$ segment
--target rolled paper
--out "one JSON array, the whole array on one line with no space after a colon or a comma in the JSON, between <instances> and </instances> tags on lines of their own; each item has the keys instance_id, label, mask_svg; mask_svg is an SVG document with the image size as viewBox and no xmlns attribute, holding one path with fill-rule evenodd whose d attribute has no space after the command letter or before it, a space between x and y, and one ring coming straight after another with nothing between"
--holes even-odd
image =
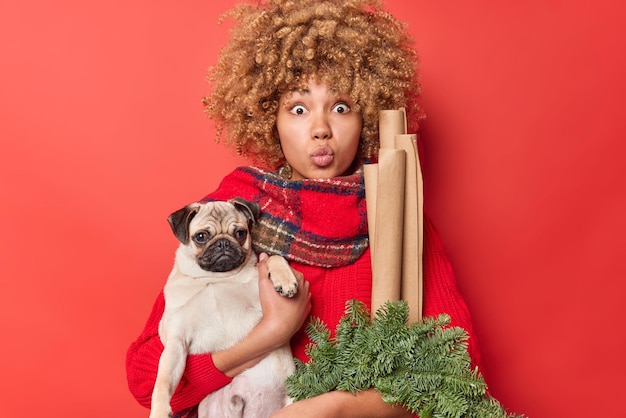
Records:
<instances>
[{"instance_id":1,"label":"rolled paper","mask_svg":"<svg viewBox=\"0 0 626 418\"><path fill-rule=\"evenodd\" d=\"M409 305L409 324L422 318L423 301L423 181L416 143L416 134L406 135L407 127L406 114L404 109L380 111L379 120L380 147L378 164L366 165L364 170L373 276L372 305L372 314L386 302L404 299Z\"/></svg>"},{"instance_id":2,"label":"rolled paper","mask_svg":"<svg viewBox=\"0 0 626 418\"><path fill-rule=\"evenodd\" d=\"M422 316L422 306L423 270L422 266L423 246L423 181L417 151L415 134L395 135L395 147L406 151L404 189L404 199L402 261L401 288L401 299L407 302L409 309L408 323L412 323L420 320Z\"/></svg>"},{"instance_id":3,"label":"rolled paper","mask_svg":"<svg viewBox=\"0 0 626 418\"><path fill-rule=\"evenodd\" d=\"M375 235L377 191L378 175L378 164L366 164L363 169L365 188L368 228L370 247L371 262L372 266L372 272L374 269L375 251L374 247Z\"/></svg>"},{"instance_id":4,"label":"rolled paper","mask_svg":"<svg viewBox=\"0 0 626 418\"><path fill-rule=\"evenodd\" d=\"M405 152L395 150L395 134L405 134L407 129L406 114L404 108L396 110L380 110L379 115L379 131L380 147L378 164L373 165L368 169L369 173L364 172L368 213L368 223L372 263L372 314L388 300L395 301L400 299L401 289L403 204L404 194L404 176ZM374 195L374 201L370 202Z\"/></svg>"},{"instance_id":5,"label":"rolled paper","mask_svg":"<svg viewBox=\"0 0 626 418\"><path fill-rule=\"evenodd\" d=\"M421 319L423 315L423 265L424 243L424 192L423 194L424 187L422 171L417 145L417 139L413 138L413 143L415 151L416 173L417 184L418 210L418 278L419 278L417 287L418 297L418 305L416 319L417 320Z\"/></svg>"},{"instance_id":6,"label":"rolled paper","mask_svg":"<svg viewBox=\"0 0 626 418\"><path fill-rule=\"evenodd\" d=\"M407 126L406 117L406 113L404 109L400 109L396 110L381 110L379 113L379 127L380 149L391 149L395 148L395 135L402 134L406 134Z\"/></svg>"},{"instance_id":7,"label":"rolled paper","mask_svg":"<svg viewBox=\"0 0 626 418\"><path fill-rule=\"evenodd\" d=\"M377 193L374 248L375 260L373 264L372 291L372 314L388 301L396 301L400 299L401 289L402 253L404 204L405 150L381 149L379 153Z\"/></svg>"}]
</instances>

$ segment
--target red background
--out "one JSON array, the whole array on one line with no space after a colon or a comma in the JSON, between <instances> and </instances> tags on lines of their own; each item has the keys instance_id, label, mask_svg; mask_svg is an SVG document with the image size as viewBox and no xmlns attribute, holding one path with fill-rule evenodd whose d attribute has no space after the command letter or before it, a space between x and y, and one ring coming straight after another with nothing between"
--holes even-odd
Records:
<instances>
[{"instance_id":1,"label":"red background","mask_svg":"<svg viewBox=\"0 0 626 418\"><path fill-rule=\"evenodd\" d=\"M0 407L2 416L37 416L144 417L148 412L133 401L125 384L124 351L138 333L171 266L176 243L165 220L172 211L214 189L222 175L241 162L213 139L213 130L203 114L199 100L206 93L205 74L224 41L224 28L216 25L217 16L233 2L140 0L99 2L35 0L0 1L0 216L3 224L0 257ZM621 403L625 368L623 321L625 233L624 142L626 15L617 1L388 1L389 9L409 23L422 59L423 106L428 116L422 127L427 207L440 231L476 324L491 390L508 409L534 417L626 416Z\"/></svg>"}]
</instances>

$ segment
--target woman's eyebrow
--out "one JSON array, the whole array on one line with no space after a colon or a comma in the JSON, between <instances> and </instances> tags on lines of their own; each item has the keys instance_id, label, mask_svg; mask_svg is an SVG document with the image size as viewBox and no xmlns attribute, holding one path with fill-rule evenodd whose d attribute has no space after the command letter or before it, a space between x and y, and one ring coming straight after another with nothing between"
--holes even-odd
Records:
<instances>
[{"instance_id":1,"label":"woman's eyebrow","mask_svg":"<svg viewBox=\"0 0 626 418\"><path fill-rule=\"evenodd\" d=\"M292 94L310 94L310 90L308 88L304 88L302 89L296 89L292 91Z\"/></svg>"}]
</instances>

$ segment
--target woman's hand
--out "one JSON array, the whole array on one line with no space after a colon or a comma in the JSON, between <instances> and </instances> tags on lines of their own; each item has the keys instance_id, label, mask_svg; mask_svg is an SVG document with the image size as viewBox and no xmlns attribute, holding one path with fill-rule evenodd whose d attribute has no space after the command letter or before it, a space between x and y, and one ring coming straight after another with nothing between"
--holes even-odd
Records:
<instances>
[{"instance_id":1,"label":"woman's hand","mask_svg":"<svg viewBox=\"0 0 626 418\"><path fill-rule=\"evenodd\" d=\"M341 391L336 391L330 392L311 398L296 402L274 413L270 418L286 418L290 417L305 418L353 418L377 418L381 417L392 418L408 418L414 416L409 411L402 407L385 403L378 392L372 389L366 391L360 392L354 395L349 392Z\"/></svg>"},{"instance_id":2,"label":"woman's hand","mask_svg":"<svg viewBox=\"0 0 626 418\"><path fill-rule=\"evenodd\" d=\"M263 317L259 326L264 327L268 333L268 337L274 341L275 348L287 343L296 332L302 327L310 312L311 308L309 282L305 280L301 272L292 269L297 281L298 286L298 290L295 296L290 298L281 295L275 290L271 280L269 279L267 262L268 256L263 252L259 257L258 269L259 285L259 294L263 313Z\"/></svg>"}]
</instances>

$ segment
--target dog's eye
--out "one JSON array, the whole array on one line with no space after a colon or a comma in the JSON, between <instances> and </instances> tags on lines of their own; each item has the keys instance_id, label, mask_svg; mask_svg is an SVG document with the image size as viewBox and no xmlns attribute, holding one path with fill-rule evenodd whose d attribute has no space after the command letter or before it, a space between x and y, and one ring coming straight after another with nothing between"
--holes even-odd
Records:
<instances>
[{"instance_id":1,"label":"dog's eye","mask_svg":"<svg viewBox=\"0 0 626 418\"><path fill-rule=\"evenodd\" d=\"M235 231L235 238L241 243L242 243L246 240L247 236L247 231L243 229L240 229Z\"/></svg>"},{"instance_id":2,"label":"dog's eye","mask_svg":"<svg viewBox=\"0 0 626 418\"><path fill-rule=\"evenodd\" d=\"M208 233L204 231L200 231L195 234L192 238L194 242L200 245L202 245L206 244L209 240L209 235Z\"/></svg>"}]
</instances>

